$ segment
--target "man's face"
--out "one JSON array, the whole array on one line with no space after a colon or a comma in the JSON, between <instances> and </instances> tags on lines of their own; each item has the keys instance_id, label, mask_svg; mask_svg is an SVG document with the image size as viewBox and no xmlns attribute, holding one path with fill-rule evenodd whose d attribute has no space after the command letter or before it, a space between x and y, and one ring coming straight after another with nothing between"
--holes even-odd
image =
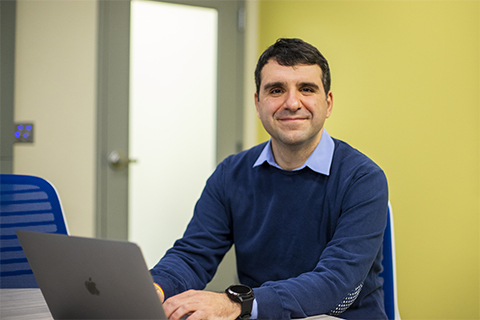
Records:
<instances>
[{"instance_id":1,"label":"man's face","mask_svg":"<svg viewBox=\"0 0 480 320\"><path fill-rule=\"evenodd\" d=\"M258 116L266 130L272 138L273 147L299 148L317 145L320 140L322 129L326 118L330 116L333 104L333 97L331 92L325 93L322 82L322 71L318 65L297 65L292 67L279 65L275 60L270 60L263 68L261 72L261 82L258 94L255 92L255 102Z\"/></svg>"}]
</instances>

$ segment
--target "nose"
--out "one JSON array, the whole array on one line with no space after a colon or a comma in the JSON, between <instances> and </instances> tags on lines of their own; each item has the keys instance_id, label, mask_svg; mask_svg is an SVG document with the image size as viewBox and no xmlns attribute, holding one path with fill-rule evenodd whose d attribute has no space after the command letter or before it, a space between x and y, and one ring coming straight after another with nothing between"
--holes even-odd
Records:
<instances>
[{"instance_id":1,"label":"nose","mask_svg":"<svg viewBox=\"0 0 480 320\"><path fill-rule=\"evenodd\" d=\"M291 111L295 111L300 109L301 107L301 102L297 92L293 90L292 90L287 93L286 98L284 105L285 108L290 110Z\"/></svg>"}]
</instances>

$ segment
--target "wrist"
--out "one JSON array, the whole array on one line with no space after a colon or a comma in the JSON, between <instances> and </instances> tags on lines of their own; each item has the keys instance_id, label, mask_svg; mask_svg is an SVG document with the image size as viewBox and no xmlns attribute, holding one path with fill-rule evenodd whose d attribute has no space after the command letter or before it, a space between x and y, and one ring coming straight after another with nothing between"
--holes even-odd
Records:
<instances>
[{"instance_id":1,"label":"wrist","mask_svg":"<svg viewBox=\"0 0 480 320\"><path fill-rule=\"evenodd\" d=\"M231 313L232 319L239 319L240 315L241 315L242 309L241 303L234 301L228 297L228 294L224 293L223 294L228 302L230 311Z\"/></svg>"}]
</instances>

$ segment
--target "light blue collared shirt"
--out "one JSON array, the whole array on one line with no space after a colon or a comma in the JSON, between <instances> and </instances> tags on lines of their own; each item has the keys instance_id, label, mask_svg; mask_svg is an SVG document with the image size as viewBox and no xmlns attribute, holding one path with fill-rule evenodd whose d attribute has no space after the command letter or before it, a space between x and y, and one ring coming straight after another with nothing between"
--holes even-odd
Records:
<instances>
[{"instance_id":1,"label":"light blue collared shirt","mask_svg":"<svg viewBox=\"0 0 480 320\"><path fill-rule=\"evenodd\" d=\"M304 164L300 167L292 170L293 171L301 170L306 167L309 167L312 171L329 176L334 150L334 141L324 128L323 130L322 137L316 148ZM272 166L284 170L275 161L271 147L271 140L269 140L254 164L253 167L259 166L265 162ZM252 306L251 319L257 319L258 315L258 305L256 299L255 299Z\"/></svg>"},{"instance_id":2,"label":"light blue collared shirt","mask_svg":"<svg viewBox=\"0 0 480 320\"><path fill-rule=\"evenodd\" d=\"M325 175L329 175L334 151L334 141L330 136L324 128L323 130L322 137L316 148L304 164L300 167L292 170L293 171L297 171L307 167L314 171ZM253 166L254 167L258 166L266 162L272 166L283 170L275 161L273 153L271 147L271 140L269 140L257 160Z\"/></svg>"}]
</instances>

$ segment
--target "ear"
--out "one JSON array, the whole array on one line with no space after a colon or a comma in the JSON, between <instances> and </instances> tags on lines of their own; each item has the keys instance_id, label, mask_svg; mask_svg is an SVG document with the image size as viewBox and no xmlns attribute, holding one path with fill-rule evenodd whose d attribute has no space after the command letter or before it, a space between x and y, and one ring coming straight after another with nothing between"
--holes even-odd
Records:
<instances>
[{"instance_id":1,"label":"ear","mask_svg":"<svg viewBox=\"0 0 480 320\"><path fill-rule=\"evenodd\" d=\"M327 100L326 98L327 104L327 109L326 118L329 118L332 112L333 106L333 95L331 91L329 91L327 95Z\"/></svg>"},{"instance_id":2,"label":"ear","mask_svg":"<svg viewBox=\"0 0 480 320\"><path fill-rule=\"evenodd\" d=\"M257 114L257 116L260 120L259 108L259 104L258 95L255 91L254 97L254 101L256 108Z\"/></svg>"}]
</instances>

